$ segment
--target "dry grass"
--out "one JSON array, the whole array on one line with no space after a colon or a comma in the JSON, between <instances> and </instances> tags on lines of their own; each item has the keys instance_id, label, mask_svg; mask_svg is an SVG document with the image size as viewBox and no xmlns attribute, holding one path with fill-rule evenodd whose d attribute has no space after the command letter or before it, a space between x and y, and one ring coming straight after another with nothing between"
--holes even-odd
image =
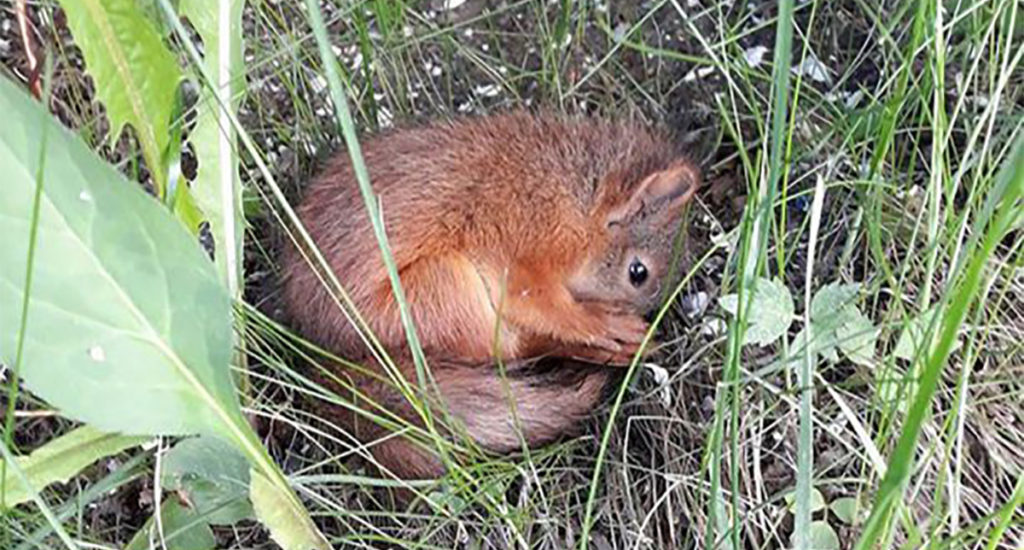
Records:
<instances>
[{"instance_id":1,"label":"dry grass","mask_svg":"<svg viewBox=\"0 0 1024 550\"><path fill-rule=\"evenodd\" d=\"M721 528L736 518L743 548L788 547L794 519L784 497L796 487L800 416L795 370L772 368L782 346L743 348L737 385L723 384L727 352L726 316L716 298L737 288L737 256L746 244L738 230L750 197L768 175L775 5L675 1L617 2L469 1L450 11L440 0L405 6L398 2L324 3L325 16L342 65L349 71L355 117L364 131L440 116L490 112L517 105L544 105L570 112L640 118L672 129L705 168L706 186L692 218L693 258L723 242L692 270L691 281L662 324L655 368L640 370L614 420L589 543L594 548L704 548L715 532L718 546L730 546ZM785 129L785 170L763 250L765 273L785 281L802 313L811 195L818 177L827 187L813 268L813 289L835 281L863 283L859 307L881 332L871 365L820 361L814 376L812 483L827 505L812 517L830 524L844 549L853 546L864 523L844 523L829 506L847 496L870 510L884 468L902 431L919 367L894 355L904 324L951 292L956 261L972 251L963 248L1024 119L1024 75L1019 65L1024 14L1012 0L948 4L942 17L924 16L922 47L911 52L915 6L907 2L858 1L799 3L795 15L791 117ZM249 220L246 297L255 317L246 328L255 386L251 407L274 454L294 476L317 519L338 547L566 548L578 543L595 456L609 410L597 411L588 436L538 452L528 460L499 459L473 470L477 484L444 487L441 513L387 511L344 432L309 411L309 400L322 395L301 376L307 365L267 319L279 317L275 257L281 238L272 203L263 203ZM961 345L945 365L917 446L913 471L895 522L893 546L1019 548L1024 540L1024 515L1005 506L1022 499L1024 288L1019 224L985 267L983 296L959 331ZM240 119L294 197L323 157L340 146L307 15L295 2L251 2L245 17L247 92ZM41 40L56 59L53 112L135 177L131 139L106 148L97 145L106 128L60 17L37 19ZM114 496L99 496L72 532L102 547L122 545L153 509L143 498L151 481L134 470ZM8 5L0 7L0 60L10 76L23 79L19 45ZM266 538L251 524L218 532L224 547L262 546ZM41 520L28 511L1 518L14 548ZM18 441L31 448L59 425L19 420ZM720 494L712 483L713 427L722 419ZM63 494L67 502L108 473L90 471ZM740 405L735 423L717 403L731 392ZM242 178L251 191L264 185L258 173L245 171ZM1010 522L1000 541L988 539L1000 517ZM935 52L944 52L944 79L938 81ZM130 510L108 512L127 495ZM932 34L937 21L944 25L942 44ZM124 457L107 470L125 468Z\"/></svg>"}]
</instances>

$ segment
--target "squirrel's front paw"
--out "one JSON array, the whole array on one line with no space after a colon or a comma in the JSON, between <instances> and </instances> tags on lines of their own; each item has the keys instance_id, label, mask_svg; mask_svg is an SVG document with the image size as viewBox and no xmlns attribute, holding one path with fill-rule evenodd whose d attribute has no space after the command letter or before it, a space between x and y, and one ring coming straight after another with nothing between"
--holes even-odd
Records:
<instances>
[{"instance_id":1,"label":"squirrel's front paw","mask_svg":"<svg viewBox=\"0 0 1024 550\"><path fill-rule=\"evenodd\" d=\"M569 359L602 365L617 366L628 366L632 361L636 351L629 352L622 350L614 352L604 348L580 346L559 354L559 355Z\"/></svg>"},{"instance_id":2,"label":"squirrel's front paw","mask_svg":"<svg viewBox=\"0 0 1024 550\"><path fill-rule=\"evenodd\" d=\"M584 343L585 357L575 357L608 364L629 364L639 349L648 330L649 326L640 316L607 311L603 311L597 316L599 328L595 332L590 340Z\"/></svg>"},{"instance_id":3,"label":"squirrel's front paw","mask_svg":"<svg viewBox=\"0 0 1024 550\"><path fill-rule=\"evenodd\" d=\"M638 349L644 338L649 328L648 323L639 316L630 314L621 314L607 313L604 317L604 322L606 329L605 336L613 340L620 345L623 350L631 350L634 352Z\"/></svg>"}]
</instances>

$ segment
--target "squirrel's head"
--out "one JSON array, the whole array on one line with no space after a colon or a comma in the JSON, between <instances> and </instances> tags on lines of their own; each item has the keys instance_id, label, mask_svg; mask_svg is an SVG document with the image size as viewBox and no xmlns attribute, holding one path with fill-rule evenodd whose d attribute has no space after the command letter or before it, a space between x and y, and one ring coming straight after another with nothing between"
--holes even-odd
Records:
<instances>
[{"instance_id":1,"label":"squirrel's head","mask_svg":"<svg viewBox=\"0 0 1024 550\"><path fill-rule=\"evenodd\" d=\"M604 239L596 239L604 245L596 247L570 281L568 286L575 298L584 302L600 302L621 310L644 315L656 308L664 286L674 283L666 279L672 271L673 243L682 224L685 205L691 200L700 184L700 173L691 163L683 159L677 159L658 169L623 179L613 182L605 182L606 191L592 212L592 221L600 226Z\"/></svg>"}]
</instances>

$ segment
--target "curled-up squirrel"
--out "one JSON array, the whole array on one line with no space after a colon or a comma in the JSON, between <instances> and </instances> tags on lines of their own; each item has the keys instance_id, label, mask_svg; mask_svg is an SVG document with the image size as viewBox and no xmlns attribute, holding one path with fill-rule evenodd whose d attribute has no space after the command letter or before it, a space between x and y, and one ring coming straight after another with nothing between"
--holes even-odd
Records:
<instances>
[{"instance_id":1,"label":"curled-up squirrel","mask_svg":"<svg viewBox=\"0 0 1024 550\"><path fill-rule=\"evenodd\" d=\"M699 185L699 171L663 136L636 124L515 112L391 131L363 140L363 157L382 210L385 229L422 347L431 363L458 365L434 370L444 400L474 438L493 451L511 450L495 442L508 434L480 420L507 416L509 403L503 396L494 360L512 361L540 356L564 357L602 364L626 365L637 351L649 326L643 317L656 307L671 266L672 244L687 204ZM347 153L336 155L309 188L297 214L380 343L393 355L407 355L406 337L384 264ZM293 248L286 252L284 298L294 325L309 339L348 358L368 358L364 343L302 255ZM535 411L521 426L530 444L542 444L568 430L577 417L596 406L608 372L597 367L583 370L574 384L543 384L521 379L511 386L518 405ZM397 473L413 477L436 470L414 468L391 456L413 451L374 450ZM360 376L352 381L374 399L392 404L388 391ZM416 380L409 360L399 361L409 381Z\"/></svg>"}]
</instances>

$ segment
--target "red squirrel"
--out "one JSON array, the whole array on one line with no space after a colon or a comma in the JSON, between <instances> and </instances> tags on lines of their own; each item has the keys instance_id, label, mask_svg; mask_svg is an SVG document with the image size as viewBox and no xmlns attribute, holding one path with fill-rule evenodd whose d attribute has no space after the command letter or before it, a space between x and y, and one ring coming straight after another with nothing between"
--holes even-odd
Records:
<instances>
[{"instance_id":1,"label":"red squirrel","mask_svg":"<svg viewBox=\"0 0 1024 550\"><path fill-rule=\"evenodd\" d=\"M672 244L683 217L683 208L699 187L700 173L665 136L634 123L516 112L394 130L362 140L362 151L375 195L379 197L385 229L420 342L448 408L483 447L500 452L509 451L508 406L494 365L497 359L513 362L540 356L564 357L601 364L628 365L649 327L643 317L655 308L671 268ZM382 346L394 356L408 357L407 341L391 286L347 152L335 156L308 188L297 213L321 252ZM295 327L308 338L345 358L368 359L363 341L302 255L292 246L285 253L284 300ZM520 423L529 444L540 445L568 432L578 418L595 407L609 375L607 369L578 367L580 375L573 384L548 384L520 377L511 384L518 406L530 413ZM436 462L413 463L418 455L399 438L374 449L375 457L400 476L438 475ZM353 383L372 398L400 410L393 391L363 375L352 375ZM412 385L417 380L408 359L397 361ZM356 435L365 442L372 429Z\"/></svg>"}]
</instances>

